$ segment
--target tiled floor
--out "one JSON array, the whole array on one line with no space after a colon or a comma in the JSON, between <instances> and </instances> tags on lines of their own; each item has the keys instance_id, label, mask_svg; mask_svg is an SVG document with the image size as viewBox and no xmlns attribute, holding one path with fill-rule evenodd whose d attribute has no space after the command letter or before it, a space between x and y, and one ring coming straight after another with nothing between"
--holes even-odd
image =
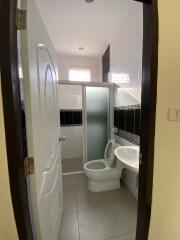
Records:
<instances>
[{"instance_id":1,"label":"tiled floor","mask_svg":"<svg viewBox=\"0 0 180 240\"><path fill-rule=\"evenodd\" d=\"M135 238L136 221L137 209L137 201L123 184L121 185L121 189L107 192L95 193L88 191L87 180L83 173L76 175L63 176L64 199L64 211L61 229L61 233L60 240L134 240Z\"/></svg>"},{"instance_id":2,"label":"tiled floor","mask_svg":"<svg viewBox=\"0 0 180 240\"><path fill-rule=\"evenodd\" d=\"M62 164L62 172L65 173L80 171L83 171L83 159L81 158L72 158L70 159L63 159Z\"/></svg>"}]
</instances>

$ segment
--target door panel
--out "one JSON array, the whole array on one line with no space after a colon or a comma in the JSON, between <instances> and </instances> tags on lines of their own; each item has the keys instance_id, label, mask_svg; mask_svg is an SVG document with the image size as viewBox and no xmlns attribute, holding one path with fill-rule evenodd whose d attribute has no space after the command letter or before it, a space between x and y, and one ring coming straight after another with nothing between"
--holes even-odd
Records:
<instances>
[{"instance_id":1,"label":"door panel","mask_svg":"<svg viewBox=\"0 0 180 240\"><path fill-rule=\"evenodd\" d=\"M34 157L35 169L35 175L29 177L29 185L28 187L29 201L31 212L32 223L34 230L35 239L40 240L59 240L59 235L62 216L62 207L63 203L62 198L62 178L61 155L61 146L59 142L60 132L59 119L59 115L57 99L58 69L56 62L56 54L52 44L34 1L23 1L22 2L22 8L27 9L27 30L21 32L22 62L24 78L25 109L27 129L28 155Z\"/></svg>"}]
</instances>

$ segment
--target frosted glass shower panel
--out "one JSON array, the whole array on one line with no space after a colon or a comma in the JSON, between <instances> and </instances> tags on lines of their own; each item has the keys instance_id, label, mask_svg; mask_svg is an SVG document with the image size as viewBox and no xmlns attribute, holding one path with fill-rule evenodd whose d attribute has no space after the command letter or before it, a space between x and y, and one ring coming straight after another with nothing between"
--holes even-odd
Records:
<instances>
[{"instance_id":1,"label":"frosted glass shower panel","mask_svg":"<svg viewBox=\"0 0 180 240\"><path fill-rule=\"evenodd\" d=\"M104 87L86 87L86 116L87 144L87 161L89 161L103 158L104 156L104 151L108 140L109 124L109 93L109 89Z\"/></svg>"}]
</instances>

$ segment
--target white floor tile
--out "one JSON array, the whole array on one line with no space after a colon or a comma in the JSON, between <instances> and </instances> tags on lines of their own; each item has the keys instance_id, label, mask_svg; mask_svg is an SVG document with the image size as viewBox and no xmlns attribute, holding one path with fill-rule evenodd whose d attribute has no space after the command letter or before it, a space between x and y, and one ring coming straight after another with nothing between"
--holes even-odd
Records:
<instances>
[{"instance_id":1,"label":"white floor tile","mask_svg":"<svg viewBox=\"0 0 180 240\"><path fill-rule=\"evenodd\" d=\"M113 224L110 220L105 208L101 207L97 207L99 208L91 208L83 210L78 212L79 223L80 239L83 240L102 240L106 238L110 238L110 237L114 236L114 231Z\"/></svg>"},{"instance_id":2,"label":"white floor tile","mask_svg":"<svg viewBox=\"0 0 180 240\"><path fill-rule=\"evenodd\" d=\"M107 192L95 193L88 191L87 180L83 173L78 175L72 175L63 177L64 183L63 182L64 192L64 213L61 235L61 240L108 240L112 239L117 240L135 240L135 234L133 233L136 229L137 207L137 201L132 195L123 183L121 189Z\"/></svg>"},{"instance_id":3,"label":"white floor tile","mask_svg":"<svg viewBox=\"0 0 180 240\"><path fill-rule=\"evenodd\" d=\"M78 212L70 212L68 213L64 213L62 222L60 236L60 240L79 240L78 222L77 213Z\"/></svg>"}]
</instances>

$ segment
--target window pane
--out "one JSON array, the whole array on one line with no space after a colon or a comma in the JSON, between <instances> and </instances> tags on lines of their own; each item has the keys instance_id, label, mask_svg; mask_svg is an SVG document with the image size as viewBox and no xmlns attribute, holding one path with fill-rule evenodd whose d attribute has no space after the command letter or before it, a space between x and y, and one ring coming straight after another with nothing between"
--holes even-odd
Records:
<instances>
[{"instance_id":1,"label":"window pane","mask_svg":"<svg viewBox=\"0 0 180 240\"><path fill-rule=\"evenodd\" d=\"M89 69L69 69L69 80L72 81L91 81L91 73Z\"/></svg>"}]
</instances>

